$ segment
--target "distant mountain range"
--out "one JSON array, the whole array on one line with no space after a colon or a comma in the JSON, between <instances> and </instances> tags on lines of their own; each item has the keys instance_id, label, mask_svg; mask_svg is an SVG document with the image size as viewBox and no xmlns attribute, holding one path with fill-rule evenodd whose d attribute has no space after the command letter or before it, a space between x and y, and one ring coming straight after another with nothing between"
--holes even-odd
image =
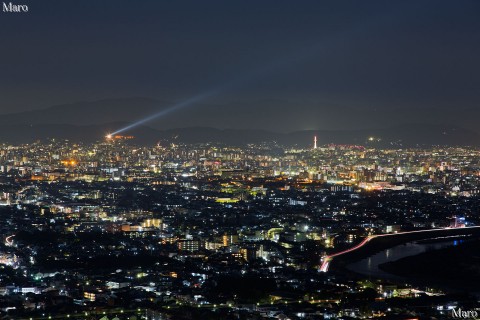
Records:
<instances>
[{"instance_id":1,"label":"distant mountain range","mask_svg":"<svg viewBox=\"0 0 480 320\"><path fill-rule=\"evenodd\" d=\"M161 141L173 141L189 143L208 142L217 142L238 145L253 143L274 141L283 145L306 147L313 145L313 136L317 136L319 145L332 143L339 144L356 144L363 145L370 144L383 147L405 147L443 145L480 146L480 134L474 130L450 123L446 124L417 123L413 124L397 124L390 127L365 130L304 130L287 133L279 133L268 130L250 129L219 129L211 127L193 127L158 129L164 126L154 123L133 128L125 134L136 136L135 142L141 144L152 144ZM156 112L169 105L169 103L147 98L127 98L85 102L55 106L46 109L0 115L0 142L19 143L28 143L49 138L68 139L75 141L93 142L102 139L105 135L131 123L132 117L136 120Z\"/></svg>"},{"instance_id":2,"label":"distant mountain range","mask_svg":"<svg viewBox=\"0 0 480 320\"><path fill-rule=\"evenodd\" d=\"M130 97L132 98L110 99L94 101L87 101L54 106L44 109L5 114L0 116L0 125L19 124L33 125L50 124L63 124L86 125L102 124L106 123L131 121L133 116L136 119L143 116L148 115L158 110L159 107L168 105L168 102L164 102L154 99L138 97Z\"/></svg>"},{"instance_id":3,"label":"distant mountain range","mask_svg":"<svg viewBox=\"0 0 480 320\"><path fill-rule=\"evenodd\" d=\"M405 147L444 145L480 146L480 135L471 131L455 127L410 125L388 129L370 130L340 131L307 130L288 133L277 133L261 130L245 130L221 129L202 127L194 127L163 130L158 130L143 126L137 127L128 132L129 135L134 135L136 144L152 144L165 141L190 143L215 142L236 145L243 145L249 143L269 142L274 141L282 145L305 147L313 146L313 136L317 136L319 145L334 143L339 144L373 145L381 147L391 147L396 148ZM102 139L111 131L106 128L119 128L122 123L103 125L77 126L65 124L25 125L0 125L0 142L19 143L27 143L51 138L64 139L81 142L94 142ZM374 137L375 141L369 141L370 137Z\"/></svg>"}]
</instances>

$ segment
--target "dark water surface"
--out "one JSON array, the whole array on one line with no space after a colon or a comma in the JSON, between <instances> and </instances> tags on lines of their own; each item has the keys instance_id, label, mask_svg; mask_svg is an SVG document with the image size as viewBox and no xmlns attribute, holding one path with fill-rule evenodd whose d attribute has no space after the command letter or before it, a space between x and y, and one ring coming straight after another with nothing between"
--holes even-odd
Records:
<instances>
[{"instance_id":1,"label":"dark water surface","mask_svg":"<svg viewBox=\"0 0 480 320\"><path fill-rule=\"evenodd\" d=\"M350 270L360 274L372 277L393 280L406 280L406 278L395 275L382 270L378 266L384 263L395 261L399 259L423 253L429 251L441 249L458 245L466 240L454 240L450 239L443 241L428 242L422 241L410 242L384 250L369 257L348 265L347 268Z\"/></svg>"}]
</instances>

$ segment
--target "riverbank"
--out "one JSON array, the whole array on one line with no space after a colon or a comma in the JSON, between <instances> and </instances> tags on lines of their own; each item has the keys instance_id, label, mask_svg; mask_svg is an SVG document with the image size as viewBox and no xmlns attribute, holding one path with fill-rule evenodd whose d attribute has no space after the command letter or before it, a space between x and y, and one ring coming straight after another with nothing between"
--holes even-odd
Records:
<instances>
[{"instance_id":1,"label":"riverbank","mask_svg":"<svg viewBox=\"0 0 480 320\"><path fill-rule=\"evenodd\" d=\"M433 286L447 287L461 291L471 291L476 292L480 291L480 240L476 239L459 245L452 246L445 248L426 252L402 258L395 261L384 263L378 266L380 270L407 279L430 284Z\"/></svg>"}]
</instances>

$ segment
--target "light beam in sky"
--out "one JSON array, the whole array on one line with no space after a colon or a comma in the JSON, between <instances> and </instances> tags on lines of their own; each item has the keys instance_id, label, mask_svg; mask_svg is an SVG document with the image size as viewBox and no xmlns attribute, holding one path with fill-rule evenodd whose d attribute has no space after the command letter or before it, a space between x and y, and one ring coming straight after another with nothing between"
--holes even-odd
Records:
<instances>
[{"instance_id":1,"label":"light beam in sky","mask_svg":"<svg viewBox=\"0 0 480 320\"><path fill-rule=\"evenodd\" d=\"M177 103L169 107L147 117L139 120L129 125L109 134L108 136L113 136L133 128L151 121L155 119L166 115L170 113L186 107L206 99L210 97L219 93L219 90L213 90L208 92L203 93L183 101Z\"/></svg>"},{"instance_id":2,"label":"light beam in sky","mask_svg":"<svg viewBox=\"0 0 480 320\"><path fill-rule=\"evenodd\" d=\"M326 47L323 42L320 41L312 45L306 46L301 49L296 48L293 52L269 61L264 64L239 75L235 78L220 85L215 89L203 93L177 103L152 115L148 116L122 128L108 134L107 138L118 134L166 115L183 108L191 106L197 103L219 94L229 89L249 83L253 80L264 77L276 71L288 68L312 58L317 58L320 53L324 54L329 52L330 47ZM337 35L337 45L342 44L342 37ZM370 24L362 24L364 28ZM358 32L360 28L358 28L354 31Z\"/></svg>"},{"instance_id":3,"label":"light beam in sky","mask_svg":"<svg viewBox=\"0 0 480 320\"><path fill-rule=\"evenodd\" d=\"M186 100L179 102L156 113L139 120L127 126L110 133L109 136L115 136L115 135L151 121L183 108L191 106L197 103L219 94L227 90L231 89L250 83L254 80L264 77L276 71L295 66L298 63L315 56L319 51L319 49L326 49L321 43L311 47L303 48L303 50L295 50L295 52L280 57L272 60L256 68L236 76L235 78L222 84L217 86L216 89L211 90L195 96Z\"/></svg>"}]
</instances>

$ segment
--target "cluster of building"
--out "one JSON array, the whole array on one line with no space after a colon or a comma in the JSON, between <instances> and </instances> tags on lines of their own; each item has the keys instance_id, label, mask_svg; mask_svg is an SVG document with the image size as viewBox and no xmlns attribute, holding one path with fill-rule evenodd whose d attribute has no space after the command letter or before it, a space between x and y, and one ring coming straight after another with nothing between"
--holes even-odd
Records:
<instances>
[{"instance_id":1,"label":"cluster of building","mask_svg":"<svg viewBox=\"0 0 480 320\"><path fill-rule=\"evenodd\" d=\"M470 299L415 285L382 280L367 280L358 275L320 272L321 259L329 254L351 247L369 235L411 230L479 225L480 150L460 148L443 148L384 150L347 145L314 146L310 149L283 148L274 143L239 147L210 144L137 146L132 139L110 138L96 144L81 144L55 140L24 145L0 145L0 233L3 237L0 249L0 308L0 314L7 319L33 319L60 316L84 319L127 319L133 316L146 319L167 319L171 318L302 319L431 315L438 316ZM428 301L430 308L418 303L414 301Z\"/></svg>"}]
</instances>

